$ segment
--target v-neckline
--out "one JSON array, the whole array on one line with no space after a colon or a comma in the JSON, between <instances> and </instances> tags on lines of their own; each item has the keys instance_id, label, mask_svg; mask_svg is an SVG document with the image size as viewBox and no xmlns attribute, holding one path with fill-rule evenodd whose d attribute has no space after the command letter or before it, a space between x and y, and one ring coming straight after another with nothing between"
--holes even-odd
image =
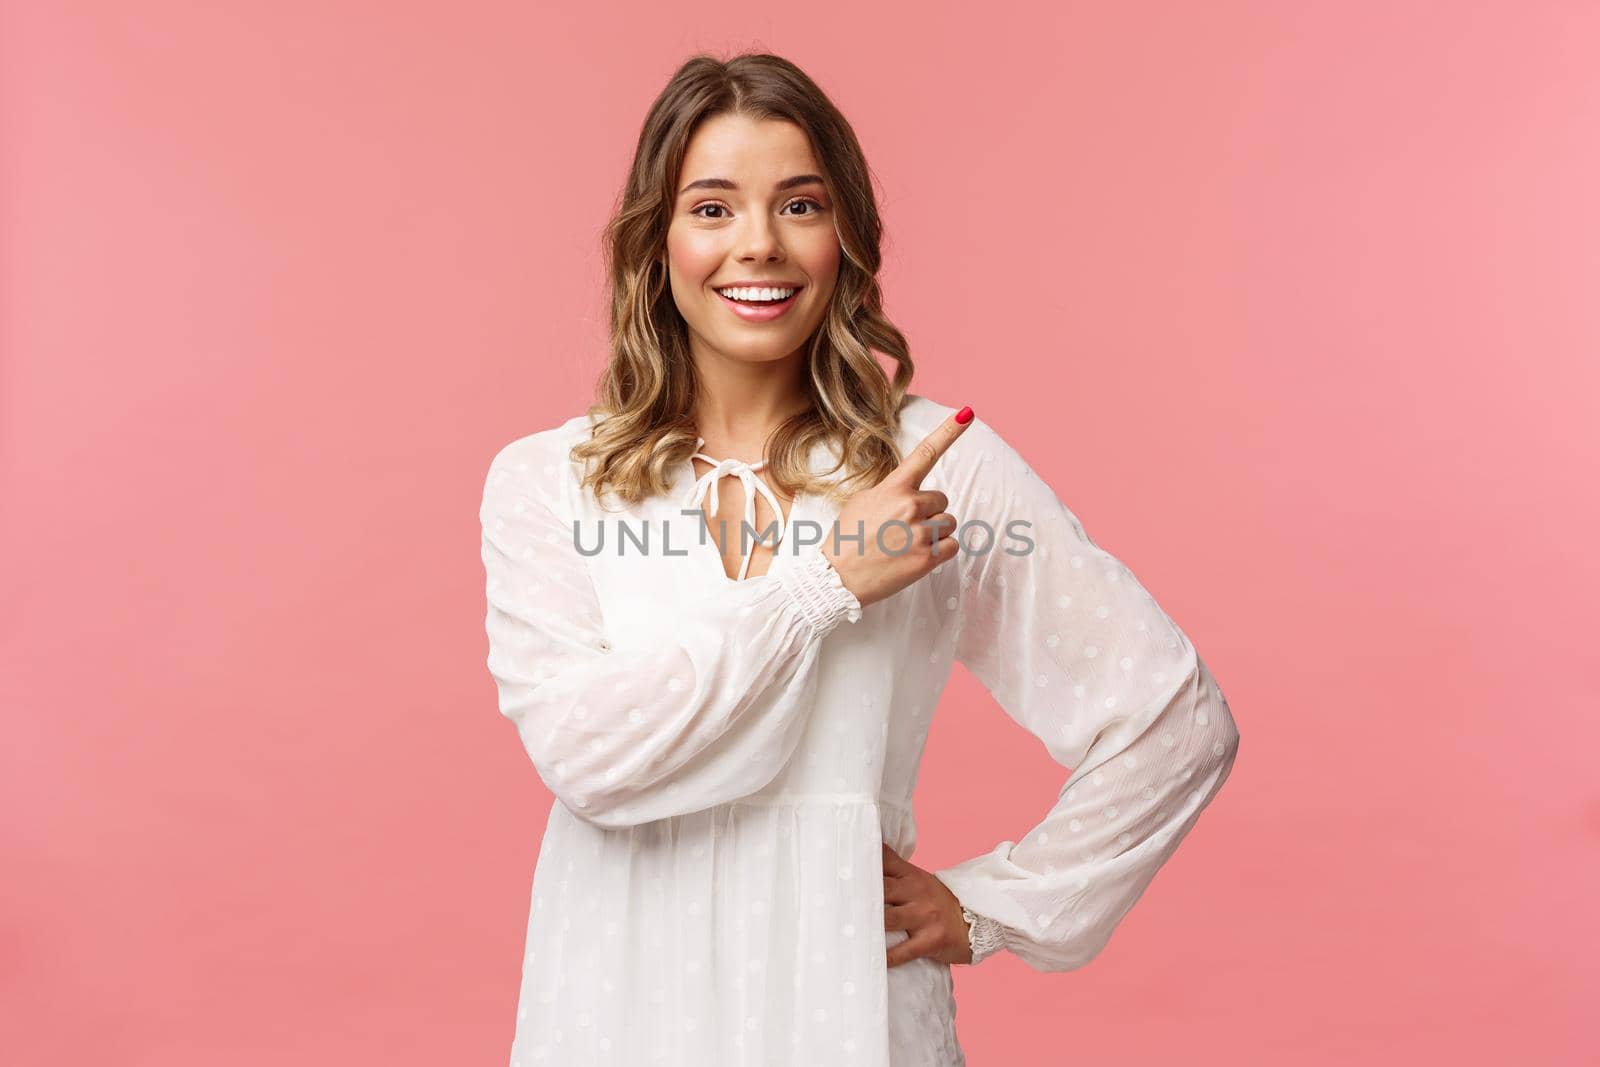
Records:
<instances>
[{"instance_id":1,"label":"v-neckline","mask_svg":"<svg viewBox=\"0 0 1600 1067\"><path fill-rule=\"evenodd\" d=\"M698 515L687 516L693 524L692 545L690 551L705 556L716 578L726 585L737 585L753 581L758 582L773 576L784 560L792 556L790 540L794 522L807 494L798 490L790 501L787 517L780 513L778 519L782 539L774 546L766 572L741 578L729 575L726 570L721 548L710 530L711 519L703 505L699 506L689 505L685 510L699 511ZM704 473L696 468L694 457L683 460L689 486L697 483ZM741 536L744 516L740 514L734 524L733 537ZM720 492L720 484L712 483L707 492ZM752 476L759 478L759 474L752 471ZM703 527L706 536L700 536Z\"/></svg>"}]
</instances>

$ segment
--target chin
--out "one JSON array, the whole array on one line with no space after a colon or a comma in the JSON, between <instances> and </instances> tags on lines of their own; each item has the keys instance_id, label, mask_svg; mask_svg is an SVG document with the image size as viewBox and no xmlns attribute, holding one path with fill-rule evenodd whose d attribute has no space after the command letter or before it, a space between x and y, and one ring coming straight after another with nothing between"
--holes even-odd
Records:
<instances>
[{"instance_id":1,"label":"chin","mask_svg":"<svg viewBox=\"0 0 1600 1067\"><path fill-rule=\"evenodd\" d=\"M804 344L805 338L780 340L766 339L730 339L727 343L716 345L717 349L730 358L753 363L774 362L788 357Z\"/></svg>"}]
</instances>

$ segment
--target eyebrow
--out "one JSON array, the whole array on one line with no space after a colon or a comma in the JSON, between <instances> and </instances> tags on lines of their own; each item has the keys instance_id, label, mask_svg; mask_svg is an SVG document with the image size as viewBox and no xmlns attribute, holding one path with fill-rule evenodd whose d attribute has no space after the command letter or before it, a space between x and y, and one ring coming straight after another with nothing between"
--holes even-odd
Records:
<instances>
[{"instance_id":1,"label":"eyebrow","mask_svg":"<svg viewBox=\"0 0 1600 1067\"><path fill-rule=\"evenodd\" d=\"M740 187L731 180L724 178L704 178L689 182L680 191L679 196L698 188L736 190ZM826 185L820 175L812 174L803 174L780 180L775 186L775 191L784 191L798 186L811 184Z\"/></svg>"}]
</instances>

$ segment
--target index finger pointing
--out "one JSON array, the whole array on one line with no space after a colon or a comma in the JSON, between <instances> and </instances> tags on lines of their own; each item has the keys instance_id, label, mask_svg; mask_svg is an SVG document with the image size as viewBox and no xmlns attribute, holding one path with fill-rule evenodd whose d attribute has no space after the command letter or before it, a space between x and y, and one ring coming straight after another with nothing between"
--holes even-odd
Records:
<instances>
[{"instance_id":1,"label":"index finger pointing","mask_svg":"<svg viewBox=\"0 0 1600 1067\"><path fill-rule=\"evenodd\" d=\"M910 450L890 477L900 479L912 488L920 488L921 483L948 448L966 429L971 423L974 415L970 406L964 406L961 410L945 420L925 438Z\"/></svg>"}]
</instances>

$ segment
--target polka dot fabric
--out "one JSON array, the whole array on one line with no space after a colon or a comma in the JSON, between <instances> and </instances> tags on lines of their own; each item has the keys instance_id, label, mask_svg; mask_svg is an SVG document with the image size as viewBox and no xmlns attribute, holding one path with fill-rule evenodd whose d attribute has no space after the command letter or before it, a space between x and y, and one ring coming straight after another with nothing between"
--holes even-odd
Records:
<instances>
[{"instance_id":1,"label":"polka dot fabric","mask_svg":"<svg viewBox=\"0 0 1600 1067\"><path fill-rule=\"evenodd\" d=\"M1074 771L1055 805L1020 841L1002 841L986 854L934 872L980 920L986 956L1004 947L1041 972L1080 968L1095 956L1226 780L1238 749L1238 732L1219 687L1189 641L1124 564L1092 541L1078 519L997 432L980 423L957 444L971 444L970 463L953 464L949 496L976 502L958 517L981 514L1000 530L1011 517L1026 517L1031 552L996 551L959 556L961 587L955 653L1013 720L1038 738L1055 761Z\"/></svg>"},{"instance_id":2,"label":"polka dot fabric","mask_svg":"<svg viewBox=\"0 0 1600 1067\"><path fill-rule=\"evenodd\" d=\"M883 929L881 841L910 859L918 836L911 802L928 727L954 661L966 663L1009 715L1073 772L1057 804L1031 832L937 873L969 910L975 961L1006 948L1039 970L1068 970L1092 959L1229 774L1238 734L1217 686L1188 642L1123 565L1090 541L1078 522L997 433L979 420L943 456L923 486L944 490L958 519L986 521L999 537L990 551L962 555L896 595L862 608L816 545L837 513L825 499L801 493L791 505L789 530L764 575L732 580L694 513L682 512L698 472L686 461L668 494L625 508L583 492L568 449L590 430L586 416L508 443L490 462L480 514L487 595L488 664L500 701L538 775L554 796L536 864L511 1064L949 1067L966 1063L956 1033L951 967L925 958L887 969L885 952L907 934ZM903 407L900 446L907 450L954 410L913 395ZM1006 524L1021 519L1034 550L1019 556ZM825 475L838 456L819 445L811 469Z\"/></svg>"}]
</instances>

